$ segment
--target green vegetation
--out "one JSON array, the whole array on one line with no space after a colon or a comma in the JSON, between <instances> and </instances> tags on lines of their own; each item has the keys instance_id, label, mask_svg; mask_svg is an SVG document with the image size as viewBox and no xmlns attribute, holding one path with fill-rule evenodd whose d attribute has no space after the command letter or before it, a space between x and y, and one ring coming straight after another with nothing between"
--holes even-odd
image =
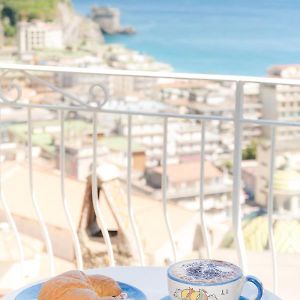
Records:
<instances>
[{"instance_id":1,"label":"green vegetation","mask_svg":"<svg viewBox=\"0 0 300 300\"><path fill-rule=\"evenodd\" d=\"M101 139L101 142L109 148L114 151L119 151L126 152L127 150L127 138L122 136L108 136L110 137L105 137ZM132 146L132 151L135 152L141 152L145 151L145 147L136 143L133 143Z\"/></svg>"},{"instance_id":2,"label":"green vegetation","mask_svg":"<svg viewBox=\"0 0 300 300\"><path fill-rule=\"evenodd\" d=\"M232 161L228 160L227 160L222 163L223 167L225 167L229 173L232 173L233 163Z\"/></svg>"},{"instance_id":3,"label":"green vegetation","mask_svg":"<svg viewBox=\"0 0 300 300\"><path fill-rule=\"evenodd\" d=\"M0 0L1 19L4 27L4 32L6 36L11 36L15 35L16 31L16 25L18 21L23 20L29 21L33 19L39 19L45 21L53 21L57 14L57 6L59 2L71 3L71 0Z\"/></svg>"},{"instance_id":4,"label":"green vegetation","mask_svg":"<svg viewBox=\"0 0 300 300\"><path fill-rule=\"evenodd\" d=\"M8 23L6 24L4 24L4 32L5 36L10 37L11 37L15 36L16 32L16 27L11 25Z\"/></svg>"},{"instance_id":5,"label":"green vegetation","mask_svg":"<svg viewBox=\"0 0 300 300\"><path fill-rule=\"evenodd\" d=\"M56 151L55 140L60 133L60 125L58 121L54 120L52 121L41 121L33 123L32 144L35 146L39 146L43 151L47 152L50 156L54 156ZM65 120L65 136L67 140L69 136L73 138L75 133L80 136L82 136L84 131L92 131L92 124L79 120ZM8 127L8 131L15 141L22 144L26 144L28 138L27 129L27 124L13 124ZM54 133L50 130L49 132L49 128L55 128Z\"/></svg>"},{"instance_id":6,"label":"green vegetation","mask_svg":"<svg viewBox=\"0 0 300 300\"><path fill-rule=\"evenodd\" d=\"M257 141L254 141L254 140L243 150L242 155L242 159L245 160L252 160L256 159L257 145Z\"/></svg>"}]
</instances>

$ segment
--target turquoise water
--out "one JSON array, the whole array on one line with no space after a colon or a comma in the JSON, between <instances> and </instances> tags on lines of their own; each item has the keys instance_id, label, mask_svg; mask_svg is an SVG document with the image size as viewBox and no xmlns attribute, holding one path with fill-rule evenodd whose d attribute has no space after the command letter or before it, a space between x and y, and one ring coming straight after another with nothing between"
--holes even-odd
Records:
<instances>
[{"instance_id":1,"label":"turquoise water","mask_svg":"<svg viewBox=\"0 0 300 300\"><path fill-rule=\"evenodd\" d=\"M275 64L285 64L300 63L300 0L198 0L73 0L76 9L83 14L87 14L93 4L117 6L122 10L122 25L132 25L138 33L132 36L120 36L106 37L107 43L122 43L129 47L150 55L161 61L171 64L176 71L185 72L232 74L249 75L265 75L268 67Z\"/></svg>"}]
</instances>

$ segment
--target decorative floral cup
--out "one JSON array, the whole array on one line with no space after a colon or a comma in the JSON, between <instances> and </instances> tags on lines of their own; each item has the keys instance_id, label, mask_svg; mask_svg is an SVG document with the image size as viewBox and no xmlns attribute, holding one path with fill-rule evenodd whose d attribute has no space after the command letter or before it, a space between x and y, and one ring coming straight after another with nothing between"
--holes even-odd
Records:
<instances>
[{"instance_id":1,"label":"decorative floral cup","mask_svg":"<svg viewBox=\"0 0 300 300\"><path fill-rule=\"evenodd\" d=\"M228 262L215 260L189 260L176 263L172 265L168 268L168 286L171 299L176 300L238 300L241 295L242 289L247 280L256 286L258 291L255 300L261 300L263 293L263 287L261 282L253 276L244 276L241 269L237 266Z\"/></svg>"}]
</instances>

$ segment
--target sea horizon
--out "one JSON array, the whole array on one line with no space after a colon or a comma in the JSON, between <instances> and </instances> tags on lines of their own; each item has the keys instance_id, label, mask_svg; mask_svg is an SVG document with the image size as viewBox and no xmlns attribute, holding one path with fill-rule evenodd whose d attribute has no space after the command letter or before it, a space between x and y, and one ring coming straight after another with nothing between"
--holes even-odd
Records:
<instances>
[{"instance_id":1,"label":"sea horizon","mask_svg":"<svg viewBox=\"0 0 300 300\"><path fill-rule=\"evenodd\" d=\"M300 34L298 30L300 26L300 1L286 0L255 0L251 1L225 0L221 2L217 0L170 0L145 2L136 0L110 0L106 2L95 0L73 0L74 7L79 13L87 15L93 5L119 7L121 14L121 24L125 26L133 26L136 31L136 35L125 35L105 36L105 42L122 44L127 47L153 57L157 60L171 65L175 71L181 72L263 76L267 74L267 69L274 65L281 64L300 64Z\"/></svg>"}]
</instances>

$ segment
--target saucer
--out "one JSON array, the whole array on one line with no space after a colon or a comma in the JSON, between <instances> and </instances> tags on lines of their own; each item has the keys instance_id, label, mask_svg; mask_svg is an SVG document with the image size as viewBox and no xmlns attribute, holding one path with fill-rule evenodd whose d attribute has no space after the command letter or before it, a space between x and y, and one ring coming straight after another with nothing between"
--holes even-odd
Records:
<instances>
[{"instance_id":1,"label":"saucer","mask_svg":"<svg viewBox=\"0 0 300 300\"><path fill-rule=\"evenodd\" d=\"M144 293L138 289L133 286L130 285L122 282L118 282L119 285L123 292L127 294L127 300L147 300L147 299ZM15 300L37 300L38 298L39 293L43 283L39 283L23 290L15 297Z\"/></svg>"},{"instance_id":2,"label":"saucer","mask_svg":"<svg viewBox=\"0 0 300 300\"><path fill-rule=\"evenodd\" d=\"M172 299L168 296L165 297L160 299L161 300L170 300ZM239 300L247 300L249 299L242 297L244 296L240 296Z\"/></svg>"}]
</instances>

